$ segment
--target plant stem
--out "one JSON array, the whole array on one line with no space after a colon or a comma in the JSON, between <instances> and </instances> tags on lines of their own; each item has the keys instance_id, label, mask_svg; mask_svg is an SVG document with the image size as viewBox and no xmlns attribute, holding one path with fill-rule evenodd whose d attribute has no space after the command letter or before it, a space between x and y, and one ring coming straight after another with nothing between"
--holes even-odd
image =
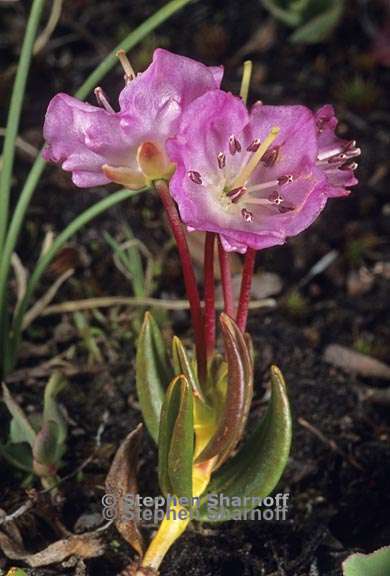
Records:
<instances>
[{"instance_id":1,"label":"plant stem","mask_svg":"<svg viewBox=\"0 0 390 576\"><path fill-rule=\"evenodd\" d=\"M20 117L28 75L32 55L32 51L45 0L34 0L32 6L25 33L12 92L9 110L5 137L2 156L2 165L0 179L0 253L2 252L8 224L9 201L13 166L15 151L15 144L18 132Z\"/></svg>"},{"instance_id":2,"label":"plant stem","mask_svg":"<svg viewBox=\"0 0 390 576\"><path fill-rule=\"evenodd\" d=\"M224 310L232 319L234 315L233 293L232 288L231 270L230 261L230 257L229 253L225 251L222 245L220 238L218 236L218 248L220 267L221 278L223 295L225 305Z\"/></svg>"},{"instance_id":3,"label":"plant stem","mask_svg":"<svg viewBox=\"0 0 390 576\"><path fill-rule=\"evenodd\" d=\"M192 323L195 335L195 341L198 372L198 376L201 383L205 383L206 371L206 359L205 344L203 336L203 316L198 289L183 225L181 221L175 204L170 194L167 182L162 179L153 183L160 197L168 218L177 245L182 267L187 296L190 304L190 308Z\"/></svg>"},{"instance_id":4,"label":"plant stem","mask_svg":"<svg viewBox=\"0 0 390 576\"><path fill-rule=\"evenodd\" d=\"M190 521L190 513L183 507L179 504L170 507L170 509L164 517L142 560L141 566L151 569L156 573L160 565L166 554L172 545L183 533L186 529ZM141 576L145 574L144 570L139 570L134 574ZM183 519L178 515L183 513Z\"/></svg>"},{"instance_id":5,"label":"plant stem","mask_svg":"<svg viewBox=\"0 0 390 576\"><path fill-rule=\"evenodd\" d=\"M25 295L16 309L12 329L12 345L10 355L4 359L4 372L6 373L13 368L15 362L21 335L23 318L29 302L33 293L37 286L45 270L59 250L63 247L67 240L93 219L109 208L146 190L145 189L135 191L123 189L106 197L102 200L94 204L74 219L57 237L47 252L43 254L36 264L33 272L27 284Z\"/></svg>"},{"instance_id":6,"label":"plant stem","mask_svg":"<svg viewBox=\"0 0 390 576\"><path fill-rule=\"evenodd\" d=\"M190 522L190 512L178 503L174 505L171 504L148 548L141 562L141 567L150 568L156 572L159 568L161 563L169 549L185 530ZM192 472L193 488L193 497L200 497L205 491L209 483L213 467L216 459L214 458L200 464L194 464ZM135 576L144 576L146 572L141 569L135 572ZM182 510L182 520L179 515Z\"/></svg>"},{"instance_id":7,"label":"plant stem","mask_svg":"<svg viewBox=\"0 0 390 576\"><path fill-rule=\"evenodd\" d=\"M250 293L253 275L256 253L254 249L248 247L245 257L244 266L242 277L240 294L236 320L238 326L242 332L245 332L248 313L248 307L250 299Z\"/></svg>"},{"instance_id":8,"label":"plant stem","mask_svg":"<svg viewBox=\"0 0 390 576\"><path fill-rule=\"evenodd\" d=\"M215 346L215 335L216 331L215 320L215 288L214 265L214 255L215 233L207 232L205 239L204 264L204 301L205 305L204 322L204 335L206 350L206 355L207 359L211 358L213 354Z\"/></svg>"}]
</instances>

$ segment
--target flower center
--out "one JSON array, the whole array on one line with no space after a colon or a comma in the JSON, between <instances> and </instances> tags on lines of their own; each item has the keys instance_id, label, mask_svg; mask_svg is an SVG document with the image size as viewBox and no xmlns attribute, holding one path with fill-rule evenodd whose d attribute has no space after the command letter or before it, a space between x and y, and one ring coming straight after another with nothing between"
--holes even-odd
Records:
<instances>
[{"instance_id":1,"label":"flower center","mask_svg":"<svg viewBox=\"0 0 390 576\"><path fill-rule=\"evenodd\" d=\"M260 161L267 167L273 166L278 158L280 146L271 146L280 132L280 128L273 127L262 143L257 137L250 143L246 150L252 153L249 159L242 167L238 174L230 184L225 174L226 156L224 152L217 153L217 160L218 168L223 171L225 184L218 194L218 200L225 210L239 210L241 215L245 222L250 223L254 220L254 216L250 209L251 205L256 206L263 206L269 208L277 208L278 213L285 213L295 208L287 203L279 191L280 187L293 181L293 174L284 175L276 179L250 186L246 185ZM241 142L233 135L229 137L228 149L232 156L242 151ZM187 173L190 180L195 184L202 186L209 185L197 170L189 170ZM256 196L259 193L267 193L262 197Z\"/></svg>"},{"instance_id":2,"label":"flower center","mask_svg":"<svg viewBox=\"0 0 390 576\"><path fill-rule=\"evenodd\" d=\"M244 165L240 172L234 181L233 180L232 188L238 188L244 186L247 182L260 161L263 157L271 145L278 135L280 131L280 127L273 127L263 142L259 145L250 158L246 165Z\"/></svg>"}]
</instances>

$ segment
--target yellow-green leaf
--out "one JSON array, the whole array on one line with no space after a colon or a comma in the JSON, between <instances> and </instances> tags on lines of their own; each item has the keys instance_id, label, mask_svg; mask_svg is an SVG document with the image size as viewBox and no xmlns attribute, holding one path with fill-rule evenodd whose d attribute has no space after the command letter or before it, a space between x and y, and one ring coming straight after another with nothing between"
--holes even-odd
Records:
<instances>
[{"instance_id":1,"label":"yellow-green leaf","mask_svg":"<svg viewBox=\"0 0 390 576\"><path fill-rule=\"evenodd\" d=\"M159 478L161 490L165 495L172 494L181 497L192 498L192 467L194 444L193 417L193 403L192 390L185 375L178 375L170 384L162 407L159 436Z\"/></svg>"},{"instance_id":2,"label":"yellow-green leaf","mask_svg":"<svg viewBox=\"0 0 390 576\"><path fill-rule=\"evenodd\" d=\"M149 312L146 312L138 343L136 361L136 384L139 401L146 426L153 439L157 442L158 438L161 407L164 399L164 392L172 377L172 371L168 359L163 339L159 327Z\"/></svg>"}]
</instances>

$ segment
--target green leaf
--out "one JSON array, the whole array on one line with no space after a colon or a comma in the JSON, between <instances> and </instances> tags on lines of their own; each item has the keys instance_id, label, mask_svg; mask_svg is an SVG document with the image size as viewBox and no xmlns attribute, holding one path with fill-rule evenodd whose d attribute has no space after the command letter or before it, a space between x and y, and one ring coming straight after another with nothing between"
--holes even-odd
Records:
<instances>
[{"instance_id":1,"label":"green leaf","mask_svg":"<svg viewBox=\"0 0 390 576\"><path fill-rule=\"evenodd\" d=\"M343 562L342 567L344 576L389 576L390 572L390 546L386 546L375 551L375 552L368 554L355 553L350 556Z\"/></svg>"},{"instance_id":2,"label":"green leaf","mask_svg":"<svg viewBox=\"0 0 390 576\"><path fill-rule=\"evenodd\" d=\"M57 396L67 385L67 380L61 373L56 371L51 376L45 388L44 397L43 426L51 421L56 423L58 431L57 446L57 454L58 456L67 437L67 428L65 420L60 410L56 401Z\"/></svg>"},{"instance_id":3,"label":"green leaf","mask_svg":"<svg viewBox=\"0 0 390 576\"><path fill-rule=\"evenodd\" d=\"M197 458L196 462L202 462L218 455L218 461L216 466L220 466L229 456L235 448L243 433L247 419L251 402L253 389L253 374L251 357L244 336L234 321L227 315L223 313L220 317L220 321L224 340L224 345L228 368L228 381L226 397L216 432L209 443Z\"/></svg>"},{"instance_id":4,"label":"green leaf","mask_svg":"<svg viewBox=\"0 0 390 576\"><path fill-rule=\"evenodd\" d=\"M281 373L274 365L271 369L272 392L271 399L266 414L253 433L242 446L234 457L230 460L213 475L208 492L214 494L222 493L230 498L239 496L242 498L246 496L264 498L271 493L279 481L287 462L291 444L291 417L285 382ZM223 509L227 514L252 509L250 504L247 508L244 504L241 508L233 507ZM210 520L207 516L207 497L203 501L201 509L201 520L205 521Z\"/></svg>"},{"instance_id":5,"label":"green leaf","mask_svg":"<svg viewBox=\"0 0 390 576\"><path fill-rule=\"evenodd\" d=\"M180 497L192 498L192 469L194 446L193 411L193 401L192 390L188 382L183 380L181 386L181 399L179 408L171 439L171 443L168 458L168 470L170 479L174 494Z\"/></svg>"},{"instance_id":6,"label":"green leaf","mask_svg":"<svg viewBox=\"0 0 390 576\"><path fill-rule=\"evenodd\" d=\"M28 443L22 443L2 445L0 443L0 455L5 459L13 466L22 470L30 473L33 471L32 452L31 448Z\"/></svg>"},{"instance_id":7,"label":"green leaf","mask_svg":"<svg viewBox=\"0 0 390 576\"><path fill-rule=\"evenodd\" d=\"M172 341L172 345L173 363L176 375L183 374L187 379L195 395L202 399L203 399L203 394L200 387L197 377L192 366L191 365L184 347L180 339L176 336L174 336Z\"/></svg>"},{"instance_id":8,"label":"green leaf","mask_svg":"<svg viewBox=\"0 0 390 576\"><path fill-rule=\"evenodd\" d=\"M294 43L303 43L312 44L325 41L333 31L338 24L342 16L344 9L344 0L333 0L330 6L327 10L311 19L305 24L298 28L290 37L290 41Z\"/></svg>"},{"instance_id":9,"label":"green leaf","mask_svg":"<svg viewBox=\"0 0 390 576\"><path fill-rule=\"evenodd\" d=\"M32 447L35 440L36 434L32 426L24 412L14 399L5 384L2 385L3 391L3 400L12 416L13 416L10 426L10 439L12 443L20 443L27 442Z\"/></svg>"},{"instance_id":10,"label":"green leaf","mask_svg":"<svg viewBox=\"0 0 390 576\"><path fill-rule=\"evenodd\" d=\"M180 375L173 379L168 388L162 408L159 435L159 480L163 495L171 494L181 497L192 498L192 467L194 444L193 419L193 405L192 390L187 379L184 375Z\"/></svg>"},{"instance_id":11,"label":"green leaf","mask_svg":"<svg viewBox=\"0 0 390 576\"><path fill-rule=\"evenodd\" d=\"M143 324L138 342L136 360L136 385L139 400L145 423L149 432L157 444L158 438L161 407L164 397L164 391L167 385L171 380L172 376L172 372L167 355L165 346L160 329L149 312L146 311Z\"/></svg>"}]
</instances>

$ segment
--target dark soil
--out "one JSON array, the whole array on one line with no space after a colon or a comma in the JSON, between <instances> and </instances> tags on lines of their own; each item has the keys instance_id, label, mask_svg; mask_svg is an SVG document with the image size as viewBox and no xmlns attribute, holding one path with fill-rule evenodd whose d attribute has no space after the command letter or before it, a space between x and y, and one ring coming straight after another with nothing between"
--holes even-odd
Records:
<instances>
[{"instance_id":1,"label":"dark soil","mask_svg":"<svg viewBox=\"0 0 390 576\"><path fill-rule=\"evenodd\" d=\"M389 340L388 279L386 234L390 228L390 213L385 184L390 136L390 113L386 99L390 72L372 57L370 32L381 25L385 13L381 3L350 2L344 20L329 42L310 48L288 44L288 30L271 21L259 3L199 1L160 29L133 54L138 70L147 64L154 46L160 45L211 63L224 62L226 69L225 88L239 91L241 61L250 56L255 64L251 98L271 103L299 102L316 108L327 101L336 105L343 135L357 139L362 148L358 186L349 198L331 201L318 222L287 245L258 254L257 269L278 274L284 283L276 310L252 313L249 325L256 351L256 381L253 420L265 409L269 364L278 363L287 381L295 422L292 455L278 490L291 493L286 522L231 522L220 525L194 526L173 546L162 566L161 575L214 576L341 576L341 562L353 550L368 552L390 543L390 414L388 406L374 405L366 399L367 386L385 388L385 381L369 380L336 369L322 360L325 347L331 343L341 344L387 361ZM17 370L8 380L17 398L31 411L40 406L45 379L36 377L30 370L74 345L69 361L75 369L63 401L68 415L70 435L61 476L73 473L94 450L97 430L105 420L101 446L83 472L62 483L56 514L70 531L82 514L102 511L100 502L110 461L122 438L141 421L134 388L134 345L139 313L122 309L87 317L103 331L98 340L104 361L87 364L87 352L70 316L40 318L25 335L26 343ZM21 130L24 140L40 146L42 118L50 97L59 90L72 92L119 38L162 3L113 1L88 4L81 0L69 0L53 37L34 62ZM102 237L103 229L118 237L126 220L155 257L166 247L164 265L153 293L156 297L182 297L184 292L175 251L168 246L169 236L161 220L161 208L150 194L103 215L77 237L44 279L41 293L65 267L77 266L76 275L62 288L57 301L107 295L130 295L130 284L113 265L111 251ZM45 174L31 206L18 251L25 265L32 270L45 229L60 230L81 210L108 191L80 191L73 187L68 176L52 167ZM1 7L6 25L0 103L6 108L8 90L28 8L26 1ZM124 568L134 556L112 527L103 535L107 546L104 556L85 561L86 575L111 576ZM26 547L37 552L59 537L50 523L43 501L18 520ZM0 507L9 514L26 500L23 476L3 463ZM144 438L138 482L142 494L157 495L156 454L151 439ZM178 312L160 315L169 340L171 333L167 320L189 342L188 315ZM312 266L333 249L339 254L332 266L300 288L300 283ZM56 565L31 572L35 576L76 574L76 566ZM102 83L113 100L121 85L119 68ZM17 157L16 184L20 186L31 161L21 153ZM364 88L357 94L350 88L355 78L361 78ZM1 407L3 439L8 425L5 408ZM0 572L16 563L0 558Z\"/></svg>"}]
</instances>

